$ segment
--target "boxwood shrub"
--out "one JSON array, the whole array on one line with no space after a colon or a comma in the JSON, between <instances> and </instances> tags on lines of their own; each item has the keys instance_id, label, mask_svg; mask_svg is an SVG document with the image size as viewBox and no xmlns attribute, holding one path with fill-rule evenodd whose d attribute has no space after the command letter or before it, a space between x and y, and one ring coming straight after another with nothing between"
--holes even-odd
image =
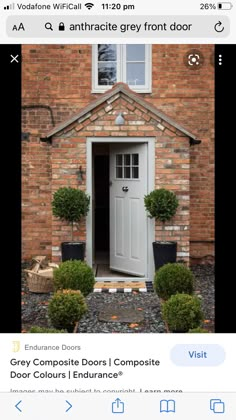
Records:
<instances>
[{"instance_id":1,"label":"boxwood shrub","mask_svg":"<svg viewBox=\"0 0 236 420\"><path fill-rule=\"evenodd\" d=\"M28 332L29 333L66 333L66 331L64 330L60 330L52 328L41 327L37 326L32 326Z\"/></svg>"},{"instance_id":2,"label":"boxwood shrub","mask_svg":"<svg viewBox=\"0 0 236 420\"><path fill-rule=\"evenodd\" d=\"M54 285L56 290L63 289L80 290L84 296L88 296L87 295L94 290L93 289L95 283L95 279L94 274L92 268L88 266L85 262L78 260L70 260L62 263L59 268L54 270Z\"/></svg>"},{"instance_id":3,"label":"boxwood shrub","mask_svg":"<svg viewBox=\"0 0 236 420\"><path fill-rule=\"evenodd\" d=\"M155 274L154 282L154 286L155 290L159 297L163 298L165 300L178 293L192 294L194 287L194 278L193 274L189 268L184 265L180 263L168 263L161 267Z\"/></svg>"},{"instance_id":4,"label":"boxwood shrub","mask_svg":"<svg viewBox=\"0 0 236 420\"><path fill-rule=\"evenodd\" d=\"M59 329L65 329L69 332L73 331L76 322L79 321L83 314L87 311L87 307L84 296L80 291L72 290L58 290L53 296L49 302L48 309L48 314L51 322L54 328Z\"/></svg>"},{"instance_id":5,"label":"boxwood shrub","mask_svg":"<svg viewBox=\"0 0 236 420\"><path fill-rule=\"evenodd\" d=\"M163 312L163 316L167 323L170 330L174 332L187 332L191 329L199 327L201 322L203 318L203 314L201 308L201 302L196 296L192 296L187 294L178 294L171 296L171 298L162 305Z\"/></svg>"}]
</instances>

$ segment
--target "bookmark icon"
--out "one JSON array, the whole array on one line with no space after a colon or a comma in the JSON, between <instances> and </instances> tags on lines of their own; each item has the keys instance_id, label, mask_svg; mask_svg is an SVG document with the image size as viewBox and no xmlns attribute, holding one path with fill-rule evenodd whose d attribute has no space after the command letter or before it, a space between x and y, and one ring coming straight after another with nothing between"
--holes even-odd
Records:
<instances>
[{"instance_id":1,"label":"bookmark icon","mask_svg":"<svg viewBox=\"0 0 236 420\"><path fill-rule=\"evenodd\" d=\"M175 414L175 401L173 400L161 400L160 403L160 412L165 412L169 413L170 412L174 412Z\"/></svg>"}]
</instances>

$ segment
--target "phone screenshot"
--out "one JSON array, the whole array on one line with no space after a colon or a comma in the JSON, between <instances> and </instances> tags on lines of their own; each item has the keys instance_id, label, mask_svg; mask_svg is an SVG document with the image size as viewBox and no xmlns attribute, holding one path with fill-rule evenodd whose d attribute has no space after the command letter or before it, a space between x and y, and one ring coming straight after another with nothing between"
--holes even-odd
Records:
<instances>
[{"instance_id":1,"label":"phone screenshot","mask_svg":"<svg viewBox=\"0 0 236 420\"><path fill-rule=\"evenodd\" d=\"M206 420L211 419L234 420L236 416L235 354L236 344L234 305L234 231L233 156L235 100L236 6L233 2L168 1L158 4L154 1L86 2L23 1L10 3L4 0L0 6L0 51L1 55L3 148L2 181L3 226L4 230L2 270L0 416L6 420L79 419L147 419Z\"/></svg>"}]
</instances>

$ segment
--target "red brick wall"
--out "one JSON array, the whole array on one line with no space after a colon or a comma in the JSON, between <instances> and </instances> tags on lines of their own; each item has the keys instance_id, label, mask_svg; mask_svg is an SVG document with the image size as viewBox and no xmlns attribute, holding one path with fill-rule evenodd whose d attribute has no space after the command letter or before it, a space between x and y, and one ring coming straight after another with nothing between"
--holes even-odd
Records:
<instances>
[{"instance_id":1,"label":"red brick wall","mask_svg":"<svg viewBox=\"0 0 236 420\"><path fill-rule=\"evenodd\" d=\"M156 223L156 239L169 240L174 240L178 241L177 257L189 261L189 142L188 138L149 112L138 103L131 100L122 94L118 95L101 105L83 117L84 121L80 123L76 122L60 132L57 137L53 139L52 152L52 192L56 191L61 186L78 187L77 173L79 166L86 167L86 137L143 137L147 136L155 138L155 152L156 172L155 179L156 187L164 187L174 191L179 199L179 207L175 218L166 224L164 231L162 225ZM53 257L55 261L60 261L60 242L71 239L69 226L53 217L52 229L53 251ZM125 124L121 126L114 125L115 116L125 109ZM86 239L85 225L83 223L77 235L81 239ZM85 188L85 179L80 187Z\"/></svg>"},{"instance_id":2,"label":"red brick wall","mask_svg":"<svg viewBox=\"0 0 236 420\"><path fill-rule=\"evenodd\" d=\"M214 45L159 45L153 47L153 93L150 97L150 101L181 124L197 135L203 141L199 146L190 147L190 178L191 182L190 193L190 239L199 243L191 242L190 255L196 257L214 254L214 136L214 69L213 65ZM183 56L192 49L198 49L203 54L204 64L198 71L190 70L184 63ZM193 259L192 263L200 260Z\"/></svg>"},{"instance_id":3,"label":"red brick wall","mask_svg":"<svg viewBox=\"0 0 236 420\"><path fill-rule=\"evenodd\" d=\"M39 138L41 134L42 127L45 127L44 130L48 130L51 126L50 116L48 110L44 109L30 109L23 110L22 115L22 132L30 132L29 141L22 141L22 233L22 245L23 259L29 259L33 256L38 255L51 255L51 148L48 144L40 142Z\"/></svg>"},{"instance_id":4,"label":"red brick wall","mask_svg":"<svg viewBox=\"0 0 236 420\"><path fill-rule=\"evenodd\" d=\"M202 140L202 145L191 147L190 154L191 201L190 205L191 227L190 233L191 239L199 242L191 243L191 255L200 256L213 251L213 243L201 246L201 241L212 241L214 237L214 83L214 69L212 65L213 46L205 45L153 45L153 74L152 93L141 95L195 134ZM91 46L85 45L71 45L67 46L53 45L24 45L23 50L23 105L46 105L51 107L56 124L63 121L100 95L91 93ZM49 111L40 109L24 111L23 130L31 133L29 142L23 142L23 252L23 258L26 259L38 253L50 254L51 244L51 193L50 189L51 177L50 145L42 144L39 139L52 125ZM196 71L189 70L184 63L184 54L193 48L200 49L204 57L204 66ZM68 152L68 144L64 142L64 147L59 146L62 150L62 161ZM54 140L53 151L54 158L58 158L55 146L58 140ZM66 178L73 185L73 174L68 173ZM160 178L156 182L166 184L159 171ZM53 177L57 168L53 165L52 172ZM85 152L83 152L80 159L85 159ZM91 130L89 135L93 136L95 131ZM83 151L83 143L81 139L80 147ZM75 143L70 150L79 146ZM189 162L184 169L189 170ZM180 169L178 161L176 170ZM71 166L68 170L74 170ZM185 145L188 140L184 139ZM52 164L57 165L53 160Z\"/></svg>"}]
</instances>

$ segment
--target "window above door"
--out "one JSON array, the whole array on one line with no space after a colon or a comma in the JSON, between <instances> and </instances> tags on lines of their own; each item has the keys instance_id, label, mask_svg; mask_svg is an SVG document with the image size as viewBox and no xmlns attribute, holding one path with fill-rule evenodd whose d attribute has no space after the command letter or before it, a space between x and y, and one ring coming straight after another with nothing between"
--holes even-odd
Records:
<instances>
[{"instance_id":1,"label":"window above door","mask_svg":"<svg viewBox=\"0 0 236 420\"><path fill-rule=\"evenodd\" d=\"M120 82L127 83L132 90L141 93L151 93L151 74L152 70L151 59L151 45L137 44L128 44L124 45L118 44L99 44L97 45L93 45L93 58L92 63L93 67L92 78L92 93L102 93L111 88L115 83Z\"/></svg>"}]
</instances>

